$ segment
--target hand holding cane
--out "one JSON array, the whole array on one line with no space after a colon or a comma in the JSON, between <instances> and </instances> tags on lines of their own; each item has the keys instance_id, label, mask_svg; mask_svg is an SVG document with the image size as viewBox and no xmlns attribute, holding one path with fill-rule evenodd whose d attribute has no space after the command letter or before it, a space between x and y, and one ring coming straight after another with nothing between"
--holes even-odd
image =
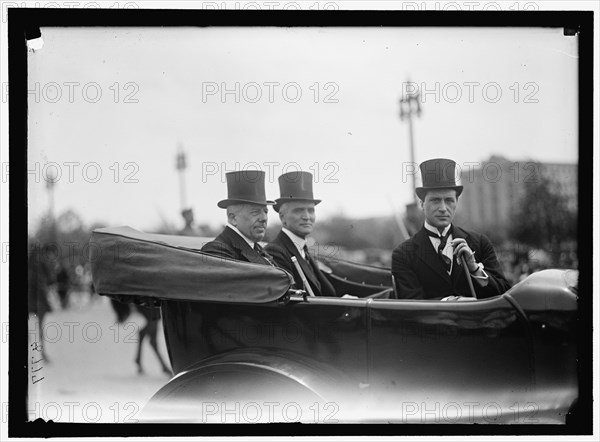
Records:
<instances>
[{"instance_id":1,"label":"hand holding cane","mask_svg":"<svg viewBox=\"0 0 600 442\"><path fill-rule=\"evenodd\" d=\"M456 239L458 240L453 240L453 246L455 247L459 245L460 243L464 243L466 245L456 252L460 255L460 264L462 264L464 271L470 290L471 296L476 299L477 299L476 293L471 278L471 274L468 267L465 256L466 252L463 252L464 248L465 247L470 250L465 240ZM474 252L471 252L470 257L474 256ZM454 241L460 241L459 244L454 243Z\"/></svg>"},{"instance_id":2,"label":"hand holding cane","mask_svg":"<svg viewBox=\"0 0 600 442\"><path fill-rule=\"evenodd\" d=\"M466 263L466 260L463 253L463 255L461 255L461 259L466 277L468 282L471 294L473 298L477 298L471 278L471 276Z\"/></svg>"}]
</instances>

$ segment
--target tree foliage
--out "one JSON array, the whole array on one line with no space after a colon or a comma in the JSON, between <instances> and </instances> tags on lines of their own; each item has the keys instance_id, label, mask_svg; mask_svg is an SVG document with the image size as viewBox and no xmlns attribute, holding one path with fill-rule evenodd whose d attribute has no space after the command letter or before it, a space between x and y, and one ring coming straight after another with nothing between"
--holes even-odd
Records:
<instances>
[{"instance_id":1,"label":"tree foliage","mask_svg":"<svg viewBox=\"0 0 600 442\"><path fill-rule=\"evenodd\" d=\"M559 190L558 185L543 173L538 173L535 178L525 183L524 192L520 200L512 226L511 233L516 240L533 247L552 249L554 245L576 240L577 228L577 214L569 209L567 198Z\"/></svg>"}]
</instances>

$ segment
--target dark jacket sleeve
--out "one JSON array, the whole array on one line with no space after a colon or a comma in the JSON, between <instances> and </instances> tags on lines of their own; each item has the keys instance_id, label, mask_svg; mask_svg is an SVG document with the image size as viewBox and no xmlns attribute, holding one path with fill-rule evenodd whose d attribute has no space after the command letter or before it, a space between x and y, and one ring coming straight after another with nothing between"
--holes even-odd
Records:
<instances>
[{"instance_id":1,"label":"dark jacket sleeve","mask_svg":"<svg viewBox=\"0 0 600 442\"><path fill-rule=\"evenodd\" d=\"M424 299L425 295L424 290L413 268L415 260L414 253L412 253L413 245L409 242L405 242L396 248L392 254L392 274L394 282L394 287L398 299Z\"/></svg>"},{"instance_id":2,"label":"dark jacket sleeve","mask_svg":"<svg viewBox=\"0 0 600 442\"><path fill-rule=\"evenodd\" d=\"M210 254L214 256L223 257L237 260L239 258L234 250L225 243L219 240L215 240L207 243L201 248L201 251Z\"/></svg>"},{"instance_id":3,"label":"dark jacket sleeve","mask_svg":"<svg viewBox=\"0 0 600 442\"><path fill-rule=\"evenodd\" d=\"M479 256L475 256L477 262L481 262L484 266L484 270L487 274L489 278L488 283L485 287L481 287L476 284L475 285L478 296L481 294L485 298L499 295L505 293L511 286L503 273L492 244L490 240L484 235L479 236L480 247Z\"/></svg>"}]
</instances>

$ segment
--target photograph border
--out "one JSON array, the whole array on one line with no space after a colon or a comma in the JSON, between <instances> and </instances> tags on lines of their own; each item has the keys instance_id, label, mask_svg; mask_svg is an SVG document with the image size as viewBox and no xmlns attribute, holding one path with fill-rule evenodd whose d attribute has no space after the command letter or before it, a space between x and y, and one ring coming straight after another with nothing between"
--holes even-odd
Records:
<instances>
[{"instance_id":1,"label":"photograph border","mask_svg":"<svg viewBox=\"0 0 600 442\"><path fill-rule=\"evenodd\" d=\"M15 437L112 436L236 436L314 435L325 436L378 435L382 436L423 435L581 435L592 434L592 327L593 323L592 280L592 198L593 162L597 161L593 152L593 11L479 12L402 11L386 10L320 11L256 11L180 9L150 10L8 8L8 43L10 98L9 103L10 215L9 323L10 327L9 415L8 436ZM557 27L579 35L578 87L579 111L578 211L579 305L577 326L579 399L577 417L565 425L477 425L353 424L319 425L285 424L95 424L27 422L27 298L24 293L22 269L27 269L27 223L23 222L28 213L27 172L27 53L26 36L34 34L40 27L199 27L220 26L237 27L273 26L310 27L316 26L339 27Z\"/></svg>"}]
</instances>

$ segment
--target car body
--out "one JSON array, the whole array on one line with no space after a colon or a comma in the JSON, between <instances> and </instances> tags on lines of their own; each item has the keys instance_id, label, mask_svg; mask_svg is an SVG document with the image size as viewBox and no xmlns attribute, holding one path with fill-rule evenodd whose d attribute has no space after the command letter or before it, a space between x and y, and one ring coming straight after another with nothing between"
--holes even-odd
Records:
<instances>
[{"instance_id":1,"label":"car body","mask_svg":"<svg viewBox=\"0 0 600 442\"><path fill-rule=\"evenodd\" d=\"M292 289L292 275L279 268L218 258L199 251L207 239L147 234L123 227L95 230L91 240L97 253L91 258L95 288L100 294L126 301L160 306L169 356L175 376L155 394L144 409L144 420L155 422L270 422L477 423L564 424L578 397L575 325L577 317L577 272L572 270L546 270L532 275L502 295L488 299L459 302L395 299L388 270L329 259L324 268L337 290L357 298L310 297Z\"/></svg>"}]
</instances>

